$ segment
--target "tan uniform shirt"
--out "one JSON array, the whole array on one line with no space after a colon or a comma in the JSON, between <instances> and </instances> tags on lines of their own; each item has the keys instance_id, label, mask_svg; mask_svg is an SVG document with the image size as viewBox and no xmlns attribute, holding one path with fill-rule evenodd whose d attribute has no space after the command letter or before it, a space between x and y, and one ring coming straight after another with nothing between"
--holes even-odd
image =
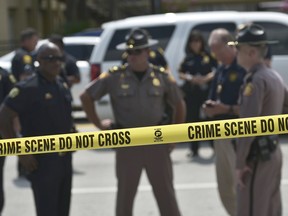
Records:
<instances>
[{"instance_id":1,"label":"tan uniform shirt","mask_svg":"<svg viewBox=\"0 0 288 216\"><path fill-rule=\"evenodd\" d=\"M278 73L261 64L257 65L246 75L244 84L242 90L240 94L240 118L273 115L282 114L286 88L281 77L280 77ZM246 159L249 153L250 147L255 137L249 137L247 138L242 138L238 139L237 146L237 156L236 167L240 169L244 167L246 163Z\"/></svg>"},{"instance_id":2,"label":"tan uniform shirt","mask_svg":"<svg viewBox=\"0 0 288 216\"><path fill-rule=\"evenodd\" d=\"M129 66L124 66L111 70L107 73L103 73L98 80L94 82L88 87L87 91L94 100L98 100L106 94L110 95L113 110L116 122L124 128L131 127L150 126L159 124L163 118L165 107L165 101L173 107L178 103L181 98L181 93L173 77L153 66L149 64L149 68L141 81L135 76L133 72L129 70Z\"/></svg>"}]
</instances>

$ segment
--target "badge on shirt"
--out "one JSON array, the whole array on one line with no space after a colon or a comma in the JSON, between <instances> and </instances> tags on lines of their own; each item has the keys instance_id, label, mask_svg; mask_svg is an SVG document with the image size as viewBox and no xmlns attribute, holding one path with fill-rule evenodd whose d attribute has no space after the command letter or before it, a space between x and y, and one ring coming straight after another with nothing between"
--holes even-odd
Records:
<instances>
[{"instance_id":1,"label":"badge on shirt","mask_svg":"<svg viewBox=\"0 0 288 216\"><path fill-rule=\"evenodd\" d=\"M9 97L11 98L15 98L18 94L19 95L20 90L18 88L14 87L14 89L13 87L9 93Z\"/></svg>"},{"instance_id":2,"label":"badge on shirt","mask_svg":"<svg viewBox=\"0 0 288 216\"><path fill-rule=\"evenodd\" d=\"M160 86L160 82L158 78L154 78L152 82L153 84L153 86Z\"/></svg>"},{"instance_id":3,"label":"badge on shirt","mask_svg":"<svg viewBox=\"0 0 288 216\"><path fill-rule=\"evenodd\" d=\"M202 60L204 64L205 64L209 63L210 59L209 56L205 55L204 57L203 55L203 60Z\"/></svg>"},{"instance_id":4,"label":"badge on shirt","mask_svg":"<svg viewBox=\"0 0 288 216\"><path fill-rule=\"evenodd\" d=\"M45 94L45 99L47 100L52 99L53 95L52 97L52 94L48 93Z\"/></svg>"},{"instance_id":5,"label":"badge on shirt","mask_svg":"<svg viewBox=\"0 0 288 216\"><path fill-rule=\"evenodd\" d=\"M251 96L253 91L253 86L251 82L250 82L246 84L244 89L243 94L245 96Z\"/></svg>"},{"instance_id":6,"label":"badge on shirt","mask_svg":"<svg viewBox=\"0 0 288 216\"><path fill-rule=\"evenodd\" d=\"M32 57L29 55L25 55L24 54L23 59L24 64L31 64L32 62Z\"/></svg>"},{"instance_id":7,"label":"badge on shirt","mask_svg":"<svg viewBox=\"0 0 288 216\"><path fill-rule=\"evenodd\" d=\"M229 75L229 80L230 82L234 82L237 78L238 76L236 72L231 72Z\"/></svg>"}]
</instances>

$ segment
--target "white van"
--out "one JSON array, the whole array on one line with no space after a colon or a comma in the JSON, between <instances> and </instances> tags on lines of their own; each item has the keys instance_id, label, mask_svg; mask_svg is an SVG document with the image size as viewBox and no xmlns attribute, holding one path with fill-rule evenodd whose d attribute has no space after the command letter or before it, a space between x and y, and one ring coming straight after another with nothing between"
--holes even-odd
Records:
<instances>
[{"instance_id":1,"label":"white van","mask_svg":"<svg viewBox=\"0 0 288 216\"><path fill-rule=\"evenodd\" d=\"M262 25L265 29L269 40L276 40L280 42L272 47L273 61L272 65L281 75L288 85L288 15L282 13L272 12L247 12L225 11L219 11L217 12L200 12L178 13L172 13L134 17L128 18L121 20L109 22L102 25L103 31L101 35L101 42L92 52L90 60L91 68L91 77L96 78L102 72L107 71L110 67L121 64L121 57L122 51L116 50L116 45L125 41L125 36L131 28L139 27L148 30L153 39L157 39L160 45L165 51L165 56L168 62L170 68L175 77L180 84L177 72L180 63L183 59L185 54L185 48L186 42L191 31L196 29L201 31L207 40L211 31L216 28L225 28L234 34L238 25L243 23L252 22Z\"/></svg>"}]
</instances>

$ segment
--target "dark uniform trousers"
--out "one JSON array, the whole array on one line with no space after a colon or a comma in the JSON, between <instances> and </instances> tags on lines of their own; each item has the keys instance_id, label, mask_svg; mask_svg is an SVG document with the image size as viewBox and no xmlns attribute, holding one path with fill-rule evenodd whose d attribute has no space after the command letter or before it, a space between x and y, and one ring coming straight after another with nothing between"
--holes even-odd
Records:
<instances>
[{"instance_id":1,"label":"dark uniform trousers","mask_svg":"<svg viewBox=\"0 0 288 216\"><path fill-rule=\"evenodd\" d=\"M169 151L169 145L158 145L154 146L119 148L116 151L116 173L118 180L118 186L116 210L116 216L132 216L133 204L143 167L145 168L148 178L152 186L154 195L157 201L161 216L180 216L180 211L179 211L173 186L173 177L172 164Z\"/></svg>"},{"instance_id":2,"label":"dark uniform trousers","mask_svg":"<svg viewBox=\"0 0 288 216\"><path fill-rule=\"evenodd\" d=\"M68 216L69 214L71 192L72 182L72 167L71 163L72 157L71 153L67 153L63 156L61 156L57 153L53 153L47 154L36 155L36 160L37 158L39 168L27 176L31 183L34 195L36 206L37 216Z\"/></svg>"},{"instance_id":3,"label":"dark uniform trousers","mask_svg":"<svg viewBox=\"0 0 288 216\"><path fill-rule=\"evenodd\" d=\"M251 168L255 170L254 179L253 181L251 175L247 175L246 182L247 186L243 189L237 188L242 191L238 194L238 205L237 216L282 216L281 197L280 191L279 184L280 186L281 176L282 158L280 149L279 144L275 151L271 156L271 159L268 161L258 161L256 166L256 162L251 163ZM249 199L246 198L249 197Z\"/></svg>"}]
</instances>

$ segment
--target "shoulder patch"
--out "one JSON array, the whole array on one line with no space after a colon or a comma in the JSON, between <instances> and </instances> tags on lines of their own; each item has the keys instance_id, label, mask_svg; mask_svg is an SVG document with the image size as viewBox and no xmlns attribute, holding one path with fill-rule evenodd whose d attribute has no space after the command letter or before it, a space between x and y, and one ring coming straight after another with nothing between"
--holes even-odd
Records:
<instances>
[{"instance_id":1,"label":"shoulder patch","mask_svg":"<svg viewBox=\"0 0 288 216\"><path fill-rule=\"evenodd\" d=\"M253 86L251 82L250 82L246 84L244 88L243 95L246 96L251 96L253 92Z\"/></svg>"},{"instance_id":2,"label":"shoulder patch","mask_svg":"<svg viewBox=\"0 0 288 216\"><path fill-rule=\"evenodd\" d=\"M11 98L14 98L19 95L20 91L19 88L15 87L11 89L8 96Z\"/></svg>"}]
</instances>

